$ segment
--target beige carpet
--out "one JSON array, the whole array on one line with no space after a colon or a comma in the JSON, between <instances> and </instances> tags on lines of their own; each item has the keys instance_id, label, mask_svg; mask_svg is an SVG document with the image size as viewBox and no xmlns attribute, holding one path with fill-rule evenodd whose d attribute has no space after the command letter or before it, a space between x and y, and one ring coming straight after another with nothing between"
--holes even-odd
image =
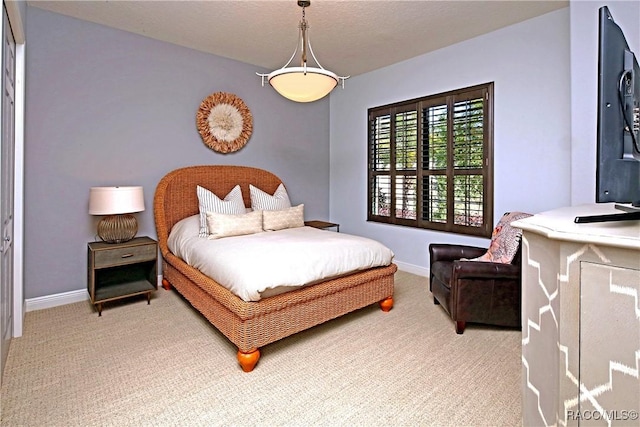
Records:
<instances>
[{"instance_id":1,"label":"beige carpet","mask_svg":"<svg viewBox=\"0 0 640 427\"><path fill-rule=\"evenodd\" d=\"M12 341L2 386L2 426L310 426L314 425L397 426L512 426L521 425L521 335L519 331L470 325L463 335L455 335L453 323L439 306L434 306L425 278L401 272L396 275L395 309L386 314L374 305L267 346L258 365L252 373L243 373L235 360L236 348L173 291L158 290L149 306L143 298L106 306L100 318L86 302L26 313L24 336Z\"/></svg>"}]
</instances>

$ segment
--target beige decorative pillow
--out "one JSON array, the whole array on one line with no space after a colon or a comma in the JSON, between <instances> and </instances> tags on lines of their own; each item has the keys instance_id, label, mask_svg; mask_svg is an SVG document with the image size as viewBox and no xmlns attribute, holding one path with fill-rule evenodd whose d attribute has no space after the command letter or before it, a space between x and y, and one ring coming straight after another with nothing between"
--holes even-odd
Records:
<instances>
[{"instance_id":1,"label":"beige decorative pillow","mask_svg":"<svg viewBox=\"0 0 640 427\"><path fill-rule=\"evenodd\" d=\"M222 214L214 212L206 212L207 224L209 234L208 238L210 239L251 234L262 232L262 211L253 211L248 213L234 215L226 214Z\"/></svg>"},{"instance_id":2,"label":"beige decorative pillow","mask_svg":"<svg viewBox=\"0 0 640 427\"><path fill-rule=\"evenodd\" d=\"M304 227L304 205L300 203L300 205L286 209L274 211L264 210L263 213L263 227L265 231L274 231L289 228Z\"/></svg>"}]
</instances>

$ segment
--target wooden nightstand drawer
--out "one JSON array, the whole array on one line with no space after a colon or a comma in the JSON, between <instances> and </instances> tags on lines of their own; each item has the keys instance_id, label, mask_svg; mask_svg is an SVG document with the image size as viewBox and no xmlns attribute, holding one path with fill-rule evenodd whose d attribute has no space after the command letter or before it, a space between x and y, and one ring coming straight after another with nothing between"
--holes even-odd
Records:
<instances>
[{"instance_id":1,"label":"wooden nightstand drawer","mask_svg":"<svg viewBox=\"0 0 640 427\"><path fill-rule=\"evenodd\" d=\"M94 268L101 268L136 263L141 261L152 260L156 258L157 254L157 244L147 244L143 245L96 251L95 253Z\"/></svg>"}]
</instances>

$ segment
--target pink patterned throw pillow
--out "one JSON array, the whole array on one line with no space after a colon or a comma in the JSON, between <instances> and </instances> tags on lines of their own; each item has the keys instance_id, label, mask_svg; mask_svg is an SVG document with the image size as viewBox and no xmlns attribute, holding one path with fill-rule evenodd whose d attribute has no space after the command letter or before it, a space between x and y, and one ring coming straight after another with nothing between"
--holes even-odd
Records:
<instances>
[{"instance_id":1,"label":"pink patterned throw pillow","mask_svg":"<svg viewBox=\"0 0 640 427\"><path fill-rule=\"evenodd\" d=\"M511 222L531 216L531 214L520 212L507 212L502 217L493 231L490 245L488 251L483 255L477 258L471 259L468 261L478 261L500 263L511 263L518 249L522 231L521 229L510 226Z\"/></svg>"}]
</instances>

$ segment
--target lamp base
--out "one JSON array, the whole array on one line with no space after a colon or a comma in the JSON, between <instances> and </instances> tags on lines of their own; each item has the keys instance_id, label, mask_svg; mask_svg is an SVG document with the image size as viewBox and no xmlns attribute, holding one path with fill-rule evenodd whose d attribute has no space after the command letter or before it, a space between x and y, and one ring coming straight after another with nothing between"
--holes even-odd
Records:
<instances>
[{"instance_id":1,"label":"lamp base","mask_svg":"<svg viewBox=\"0 0 640 427\"><path fill-rule=\"evenodd\" d=\"M122 243L130 240L134 238L138 230L137 221L133 215L129 214L119 214L115 215L110 215L102 218L98 224L97 232L101 240L108 243Z\"/></svg>"}]
</instances>

